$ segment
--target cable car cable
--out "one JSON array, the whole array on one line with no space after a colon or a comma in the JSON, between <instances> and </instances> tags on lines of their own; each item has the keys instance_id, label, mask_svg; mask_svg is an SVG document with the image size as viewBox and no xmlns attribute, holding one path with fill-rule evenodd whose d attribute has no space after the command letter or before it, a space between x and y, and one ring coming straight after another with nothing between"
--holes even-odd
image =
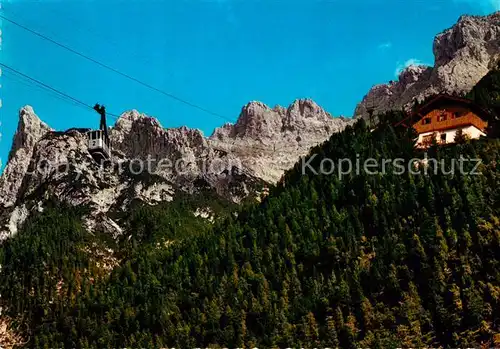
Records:
<instances>
[{"instance_id":1,"label":"cable car cable","mask_svg":"<svg viewBox=\"0 0 500 349\"><path fill-rule=\"evenodd\" d=\"M87 110L87 107L73 101L42 86L38 85L32 81L17 75L13 71L5 70L2 76L5 77L15 83L21 84L27 87L31 88L35 88L41 91L46 92L52 97L80 108Z\"/></svg>"},{"instance_id":2,"label":"cable car cable","mask_svg":"<svg viewBox=\"0 0 500 349\"><path fill-rule=\"evenodd\" d=\"M211 111L196 104L190 102L165 91L159 89L151 85L120 71L93 58L79 52L46 36L25 26L2 15L0 15L0 18L33 34L58 46L67 50L72 53L90 61L100 66L118 74L135 82L164 95L175 100L204 112L218 117L230 122L232 121L220 114Z\"/></svg>"},{"instance_id":3,"label":"cable car cable","mask_svg":"<svg viewBox=\"0 0 500 349\"><path fill-rule=\"evenodd\" d=\"M64 13L59 11L60 7L54 7L48 12L52 12L58 19L63 17L75 26L71 29L74 29L81 33L89 34L95 37L99 37L99 40L103 41L107 44L115 48L121 48L117 41L111 40L109 36L106 36L106 32L100 32L93 30L89 26L83 27L81 22L75 24L75 23L79 17L69 16L68 13ZM122 52L118 52L118 54L125 55L125 53L128 57L132 56L139 59L137 61L142 64L147 66L151 63L149 57L140 56L136 53L139 51L125 52L122 49ZM146 58L146 60L143 59Z\"/></svg>"},{"instance_id":4,"label":"cable car cable","mask_svg":"<svg viewBox=\"0 0 500 349\"><path fill-rule=\"evenodd\" d=\"M5 64L0 62L0 66L1 66L10 70L23 77L32 81L45 88L62 96L63 96L80 105L88 108L92 110L94 110L93 106L92 106L73 97L65 93L46 84L19 71ZM107 115L109 115L116 118L118 118L121 116L111 113L107 112Z\"/></svg>"}]
</instances>

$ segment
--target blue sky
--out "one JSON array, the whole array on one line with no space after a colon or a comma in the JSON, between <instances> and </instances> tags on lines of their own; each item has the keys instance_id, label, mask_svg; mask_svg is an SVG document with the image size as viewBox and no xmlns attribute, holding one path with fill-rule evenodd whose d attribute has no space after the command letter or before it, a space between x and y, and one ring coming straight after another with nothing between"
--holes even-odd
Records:
<instances>
[{"instance_id":1,"label":"blue sky","mask_svg":"<svg viewBox=\"0 0 500 349\"><path fill-rule=\"evenodd\" d=\"M207 114L175 101L70 53L5 21L1 23L2 35L1 62L91 105L97 102L105 104L110 112L120 114L125 110L135 109L158 118L165 127L187 126L200 129L207 135L227 120L235 121L243 105L252 100L259 100L271 106L278 104L288 106L295 98L312 98L332 114L351 116L356 105L372 85L393 80L398 69L411 62L433 63L432 44L435 34L453 25L461 14L486 14L500 8L500 0L331 0L327 1L315 0L250 0L108 1L42 1L2 0L2 15L149 84L223 115L224 119ZM0 94L2 101L0 112L0 158L5 162L17 124L19 108L27 104L32 105L39 116L54 129L98 126L98 114L64 101L3 69Z\"/></svg>"}]
</instances>

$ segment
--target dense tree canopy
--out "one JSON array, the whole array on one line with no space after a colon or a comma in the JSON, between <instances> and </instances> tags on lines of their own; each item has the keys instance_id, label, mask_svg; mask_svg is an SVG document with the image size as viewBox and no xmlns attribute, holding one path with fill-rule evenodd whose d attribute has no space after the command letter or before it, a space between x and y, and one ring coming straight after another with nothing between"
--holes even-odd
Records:
<instances>
[{"instance_id":1,"label":"dense tree canopy","mask_svg":"<svg viewBox=\"0 0 500 349\"><path fill-rule=\"evenodd\" d=\"M500 307L500 140L485 139L445 148L430 147L427 156L445 163L435 174L433 159L401 173L392 161L383 173L352 172L339 177L337 170L330 174L318 174L323 159L349 159L355 164L371 157L380 165L384 159L401 159L404 164L425 155L414 150L414 135L406 129L395 129L390 125L401 115L394 113L383 118L377 129L372 131L361 121L312 150L305 162L312 158L305 174L300 161L262 203L240 209L237 215L227 215L212 226L181 205L137 208L129 217L129 233L116 242L100 234L85 232L74 209L55 205L29 220L21 232L4 244L1 250L0 294L10 316L18 319L19 329L30 335L28 345L34 347L197 347L202 346L243 347L374 347L471 346L498 341ZM468 174L476 165L475 161L465 162L463 171L449 169L461 158L480 159L479 175ZM106 251L113 255L116 264L106 268Z\"/></svg>"},{"instance_id":2,"label":"dense tree canopy","mask_svg":"<svg viewBox=\"0 0 500 349\"><path fill-rule=\"evenodd\" d=\"M467 97L475 101L476 103L489 111L492 117L489 121L488 134L492 137L500 138L500 66L496 69L491 71L484 77L477 84L467 95Z\"/></svg>"}]
</instances>

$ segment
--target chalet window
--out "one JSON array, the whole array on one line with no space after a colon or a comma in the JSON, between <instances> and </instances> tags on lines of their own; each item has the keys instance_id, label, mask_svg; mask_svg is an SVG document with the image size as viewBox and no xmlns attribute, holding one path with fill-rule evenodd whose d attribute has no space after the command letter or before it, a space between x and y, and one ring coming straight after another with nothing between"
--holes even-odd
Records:
<instances>
[{"instance_id":1,"label":"chalet window","mask_svg":"<svg viewBox=\"0 0 500 349\"><path fill-rule=\"evenodd\" d=\"M442 133L440 137L440 138L442 142L446 142L447 133L446 135L446 133Z\"/></svg>"},{"instance_id":2,"label":"chalet window","mask_svg":"<svg viewBox=\"0 0 500 349\"><path fill-rule=\"evenodd\" d=\"M441 113L438 117L438 121L441 122L446 120L447 119L446 114L447 113Z\"/></svg>"},{"instance_id":3,"label":"chalet window","mask_svg":"<svg viewBox=\"0 0 500 349\"><path fill-rule=\"evenodd\" d=\"M463 114L463 112L461 112L457 111L459 112L454 112L454 118L458 118L462 116Z\"/></svg>"},{"instance_id":4,"label":"chalet window","mask_svg":"<svg viewBox=\"0 0 500 349\"><path fill-rule=\"evenodd\" d=\"M431 118L425 118L422 120L422 124L425 125L430 124L431 122Z\"/></svg>"}]
</instances>

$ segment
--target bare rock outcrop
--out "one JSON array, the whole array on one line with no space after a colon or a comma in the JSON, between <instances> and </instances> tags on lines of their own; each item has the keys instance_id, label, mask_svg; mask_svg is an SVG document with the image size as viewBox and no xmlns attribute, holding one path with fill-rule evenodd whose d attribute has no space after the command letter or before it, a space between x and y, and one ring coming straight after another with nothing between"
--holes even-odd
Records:
<instances>
[{"instance_id":1,"label":"bare rock outcrop","mask_svg":"<svg viewBox=\"0 0 500 349\"><path fill-rule=\"evenodd\" d=\"M403 70L399 76L398 81L383 85L374 86L357 106L354 113L355 117L363 117L368 119L368 109L372 108L375 115L391 110L411 109L415 102L424 100L428 96L438 93L445 93L459 95L465 94L473 88L475 84L500 62L500 12L486 16L462 16L454 26L437 35L434 40L433 49L435 60L433 67L412 65Z\"/></svg>"},{"instance_id":2,"label":"bare rock outcrop","mask_svg":"<svg viewBox=\"0 0 500 349\"><path fill-rule=\"evenodd\" d=\"M21 182L28 168L36 144L45 134L51 130L46 124L41 121L30 106L26 106L20 110L19 115L18 127L14 137L13 142L6 167L0 179L0 207L4 206L7 207L12 206L16 201Z\"/></svg>"},{"instance_id":3,"label":"bare rock outcrop","mask_svg":"<svg viewBox=\"0 0 500 349\"><path fill-rule=\"evenodd\" d=\"M234 154L252 174L269 182L275 182L279 180L285 170L291 168L300 157L306 155L310 148L327 140L331 134L342 130L354 121L342 117L334 118L313 101L308 99L297 100L287 108L279 106L271 108L260 102L251 102L243 107L239 119L235 125L227 124L215 130L208 140L213 148Z\"/></svg>"},{"instance_id":4,"label":"bare rock outcrop","mask_svg":"<svg viewBox=\"0 0 500 349\"><path fill-rule=\"evenodd\" d=\"M257 195L267 183L274 182L313 146L326 140L334 132L338 132L351 122L342 118L334 119L311 100L298 100L288 108L276 107L272 109L259 102L252 102L244 107L235 125L227 124L215 130L211 137L205 137L201 131L185 127L165 129L158 120L133 110L123 113L109 132L113 149L112 160L100 167L94 161L88 151L85 129L73 129L63 132L56 132L40 121L31 107L24 107L20 113L19 127L14 139L10 158L4 173L0 178L0 241L15 233L32 212L43 210L44 202L52 198L73 206L84 206L89 208L89 214L83 218L88 230L104 230L116 235L121 234L123 229L115 219L116 213L126 211L131 203L138 201L151 205L174 200L179 192L192 194L211 191L223 199L237 203L250 195Z\"/></svg>"}]
</instances>

